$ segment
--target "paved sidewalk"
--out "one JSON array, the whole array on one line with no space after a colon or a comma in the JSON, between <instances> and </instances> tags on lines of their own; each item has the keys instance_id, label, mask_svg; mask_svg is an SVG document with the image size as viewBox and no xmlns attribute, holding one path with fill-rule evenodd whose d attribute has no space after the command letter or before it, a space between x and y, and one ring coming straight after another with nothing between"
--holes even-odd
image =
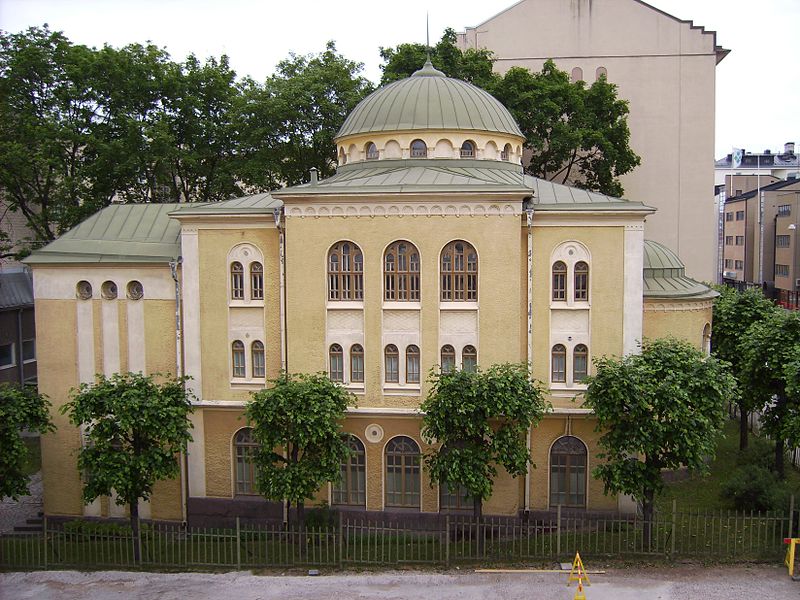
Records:
<instances>
[{"instance_id":1,"label":"paved sidewalk","mask_svg":"<svg viewBox=\"0 0 800 600\"><path fill-rule=\"evenodd\" d=\"M15 526L21 525L25 525L27 519L35 518L42 509L42 495L43 489L41 472L36 472L31 478L29 485L29 495L20 497L19 501L14 501L9 498L3 498L0 504L0 533L12 532Z\"/></svg>"}]
</instances>

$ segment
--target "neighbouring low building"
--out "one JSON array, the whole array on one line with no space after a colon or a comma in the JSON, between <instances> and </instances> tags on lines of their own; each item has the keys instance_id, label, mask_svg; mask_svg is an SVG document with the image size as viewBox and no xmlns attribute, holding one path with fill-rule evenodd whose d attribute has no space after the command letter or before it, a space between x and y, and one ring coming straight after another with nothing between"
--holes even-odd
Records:
<instances>
[{"instance_id":1,"label":"neighbouring low building","mask_svg":"<svg viewBox=\"0 0 800 600\"><path fill-rule=\"evenodd\" d=\"M20 267L5 266L0 273L0 383L28 384L35 385L37 377L36 342L36 331L34 315L34 303L32 277L29 271Z\"/></svg>"}]
</instances>

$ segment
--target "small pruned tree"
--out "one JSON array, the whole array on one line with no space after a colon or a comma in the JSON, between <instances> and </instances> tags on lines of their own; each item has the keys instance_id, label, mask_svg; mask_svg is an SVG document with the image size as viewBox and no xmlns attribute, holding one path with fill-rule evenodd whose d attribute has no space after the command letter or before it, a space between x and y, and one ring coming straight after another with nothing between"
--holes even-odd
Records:
<instances>
[{"instance_id":1,"label":"small pruned tree","mask_svg":"<svg viewBox=\"0 0 800 600\"><path fill-rule=\"evenodd\" d=\"M93 384L85 383L71 393L71 400L61 407L61 412L67 414L72 425L84 428L85 442L78 455L78 469L84 473L83 500L88 503L101 496L108 496L115 492L117 505L128 505L133 536L137 540L139 533L139 500L150 499L156 481L177 477L180 471L178 455L186 451L187 445L191 439L189 415L192 411L191 394L185 387L186 378L173 378L156 374L148 376L138 373L116 374L109 377L98 374ZM134 555L136 562L140 560L138 544L134 544Z\"/></svg>"},{"instance_id":2,"label":"small pruned tree","mask_svg":"<svg viewBox=\"0 0 800 600\"><path fill-rule=\"evenodd\" d=\"M437 447L425 454L425 465L430 474L432 484L455 486L462 485L473 502L474 517L480 520L482 513L482 502L491 497L498 464L514 477L524 475L532 464L525 439L530 427L535 426L550 408L540 384L531 379L527 365L497 364L484 371L455 370L448 372L431 372L428 382L432 386L422 407L423 415L422 437L429 443L436 442Z\"/></svg>"},{"instance_id":3,"label":"small pruned tree","mask_svg":"<svg viewBox=\"0 0 800 600\"><path fill-rule=\"evenodd\" d=\"M38 393L34 388L0 383L0 498L9 497L15 500L28 493L28 477L25 472L24 468L29 452L21 437L22 429L43 434L54 430L49 414L50 404L45 396Z\"/></svg>"},{"instance_id":4,"label":"small pruned tree","mask_svg":"<svg viewBox=\"0 0 800 600\"><path fill-rule=\"evenodd\" d=\"M353 403L354 397L341 386L331 381L325 373L311 374L287 374L272 381L270 387L253 393L247 405L245 413L259 447L254 454L256 470L256 488L267 500L284 501L296 504L298 525L304 528L304 505L322 485L340 478L340 465L349 452L341 427L347 407Z\"/></svg>"},{"instance_id":5,"label":"small pruned tree","mask_svg":"<svg viewBox=\"0 0 800 600\"><path fill-rule=\"evenodd\" d=\"M668 338L646 341L639 355L629 355L623 358L605 357L595 360L596 374L588 378L584 404L595 412L601 452L598 457L606 461L594 469L593 474L604 482L606 493L629 494L642 503L645 526L645 544L649 540L655 495L663 488L662 469L675 469L685 465L690 471L703 472L707 467L706 458L714 454L717 437L725 421L727 404L734 395L735 379L728 373L725 363L704 354L685 341Z\"/></svg>"}]
</instances>

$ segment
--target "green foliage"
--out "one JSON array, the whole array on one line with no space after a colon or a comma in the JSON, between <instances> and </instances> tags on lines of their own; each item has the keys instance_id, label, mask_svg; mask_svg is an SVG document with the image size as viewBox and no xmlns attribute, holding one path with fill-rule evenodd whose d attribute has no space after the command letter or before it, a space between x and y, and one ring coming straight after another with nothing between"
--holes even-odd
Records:
<instances>
[{"instance_id":1,"label":"green foliage","mask_svg":"<svg viewBox=\"0 0 800 600\"><path fill-rule=\"evenodd\" d=\"M703 472L707 469L705 459L714 454L716 438L725 421L727 404L734 395L735 382L722 363L713 357L706 357L687 342L669 338L649 341L644 344L641 354L628 356L622 359L604 357L595 361L596 375L588 378L584 404L595 412L602 451L598 456L606 461L594 469L594 475L603 481L607 492L628 494L645 503L646 513L655 494L661 491L663 484L661 470L686 466L690 471Z\"/></svg>"},{"instance_id":2,"label":"green foliage","mask_svg":"<svg viewBox=\"0 0 800 600\"><path fill-rule=\"evenodd\" d=\"M491 496L497 465L501 466L514 477L524 475L527 471L530 459L525 440L529 428L536 425L550 407L538 382L532 381L525 365L502 364L494 365L486 371L469 371L431 372L429 377L430 391L421 408L423 415L422 437L431 443L435 441L440 445L426 454L425 465L430 473L432 483L464 485L470 497L483 501Z\"/></svg>"},{"instance_id":3,"label":"green foliage","mask_svg":"<svg viewBox=\"0 0 800 600\"><path fill-rule=\"evenodd\" d=\"M27 487L29 478L26 472L26 465L30 452L20 434L23 429L43 434L54 430L49 414L50 403L45 396L38 393L31 387L21 387L5 383L0 385L0 498L9 497L16 499L28 493Z\"/></svg>"},{"instance_id":4,"label":"green foliage","mask_svg":"<svg viewBox=\"0 0 800 600\"><path fill-rule=\"evenodd\" d=\"M101 538L108 536L121 537L132 536L132 530L129 524L79 519L74 519L63 524L63 531L68 533L89 535L90 536L97 536ZM152 528L147 524L142 524L142 530L148 530Z\"/></svg>"},{"instance_id":5,"label":"green foliage","mask_svg":"<svg viewBox=\"0 0 800 600\"><path fill-rule=\"evenodd\" d=\"M269 500L285 500L300 504L311 497L326 482L339 480L340 464L348 455L349 450L343 437L340 424L354 398L344 388L333 382L323 373L313 374L288 374L271 382L270 387L253 393L245 412L247 420L253 430L253 436L260 446L253 456L256 467L256 486L259 492Z\"/></svg>"},{"instance_id":6,"label":"green foliage","mask_svg":"<svg viewBox=\"0 0 800 600\"><path fill-rule=\"evenodd\" d=\"M774 456L774 451L769 442L766 438L759 436L754 436L747 448L739 452L736 457L736 464L738 467L749 466L755 466L768 469L772 467Z\"/></svg>"},{"instance_id":7,"label":"green foliage","mask_svg":"<svg viewBox=\"0 0 800 600\"><path fill-rule=\"evenodd\" d=\"M785 485L781 484L776 474L771 471L766 467L754 464L750 464L736 468L720 489L722 497L731 500L737 510L745 510L764 511L781 509L785 507L788 494Z\"/></svg>"},{"instance_id":8,"label":"green foliage","mask_svg":"<svg viewBox=\"0 0 800 600\"><path fill-rule=\"evenodd\" d=\"M85 473L83 493L84 501L88 503L99 497L117 493L117 504L134 507L140 499L150 499L155 481L177 477L180 471L177 455L186 451L187 443L191 440L189 415L192 410L189 394L184 387L186 378L162 378L159 374L148 376L136 372L108 376L98 375L93 384L82 383L80 388L71 392L71 400L61 408L73 425L85 427L84 444L78 455L78 468Z\"/></svg>"}]
</instances>

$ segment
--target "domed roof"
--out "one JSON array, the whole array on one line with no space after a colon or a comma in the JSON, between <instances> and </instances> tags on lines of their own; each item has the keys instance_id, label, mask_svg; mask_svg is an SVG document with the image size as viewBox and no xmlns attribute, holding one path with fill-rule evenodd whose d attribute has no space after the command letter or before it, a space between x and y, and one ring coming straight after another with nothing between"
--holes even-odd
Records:
<instances>
[{"instance_id":1,"label":"domed roof","mask_svg":"<svg viewBox=\"0 0 800 600\"><path fill-rule=\"evenodd\" d=\"M688 298L705 299L715 297L717 294L707 286L686 276L684 264L674 252L665 246L652 240L644 240L643 270L644 288L644 297L663 298Z\"/></svg>"},{"instance_id":2,"label":"domed roof","mask_svg":"<svg viewBox=\"0 0 800 600\"><path fill-rule=\"evenodd\" d=\"M467 82L447 77L427 60L422 68L409 77L380 88L360 102L349 115L337 134L336 139L360 133L435 129L452 130L474 130L500 133L523 137L519 127L510 113L500 102L487 92Z\"/></svg>"}]
</instances>

